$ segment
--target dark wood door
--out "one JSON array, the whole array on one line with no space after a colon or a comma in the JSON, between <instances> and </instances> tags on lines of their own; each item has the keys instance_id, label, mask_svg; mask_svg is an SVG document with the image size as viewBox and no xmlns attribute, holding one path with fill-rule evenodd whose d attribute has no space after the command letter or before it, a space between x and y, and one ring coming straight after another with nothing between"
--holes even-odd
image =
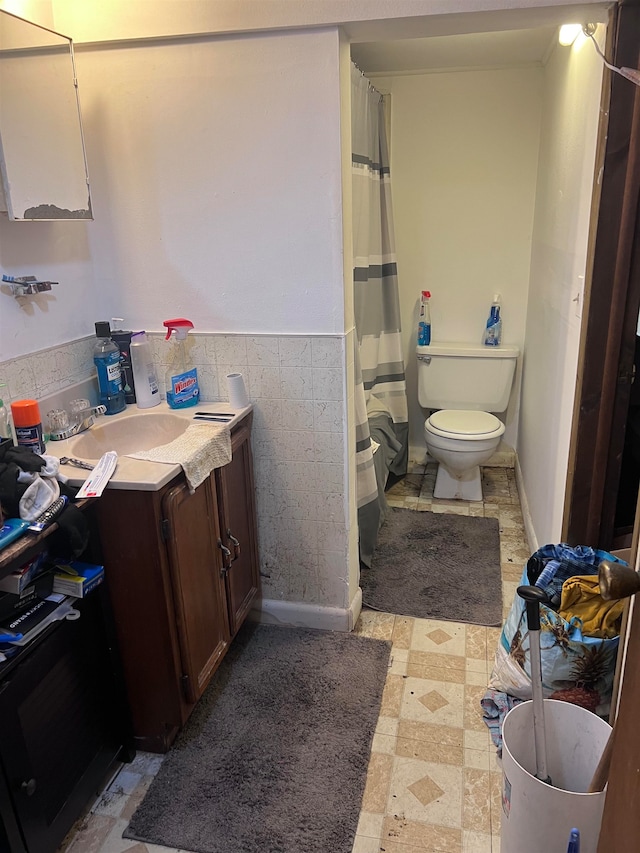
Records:
<instances>
[{"instance_id":1,"label":"dark wood door","mask_svg":"<svg viewBox=\"0 0 640 853\"><path fill-rule=\"evenodd\" d=\"M187 701L194 703L200 697L225 653L230 642L221 559L217 543L219 536L217 500L210 478L191 494L186 484L182 483L169 489L163 500L164 517L168 523L166 534L176 613L176 622L183 669L182 681Z\"/></svg>"},{"instance_id":2,"label":"dark wood door","mask_svg":"<svg viewBox=\"0 0 640 853\"><path fill-rule=\"evenodd\" d=\"M614 724L613 747L603 818L597 853L636 853L640 847L640 728L638 724L638 709L640 702L640 601L636 595L634 611L628 625L628 641L625 670L623 675L617 716Z\"/></svg>"},{"instance_id":3,"label":"dark wood door","mask_svg":"<svg viewBox=\"0 0 640 853\"><path fill-rule=\"evenodd\" d=\"M256 534L256 520L253 473L250 439L250 420L246 419L244 423L232 436L232 461L215 472L217 489L220 502L220 527L222 544L229 552L227 558L226 589L231 635L235 635L248 613L258 594L259 586L259 576Z\"/></svg>"},{"instance_id":4,"label":"dark wood door","mask_svg":"<svg viewBox=\"0 0 640 853\"><path fill-rule=\"evenodd\" d=\"M640 89L622 76L606 71L598 161L599 172L595 193L587 287L586 314L584 319L577 380L562 538L572 544L585 544L606 549L613 547L614 521L633 369L636 331L640 297ZM616 67L640 68L640 0L627 0L612 8L608 37L607 53Z\"/></svg>"}]
</instances>

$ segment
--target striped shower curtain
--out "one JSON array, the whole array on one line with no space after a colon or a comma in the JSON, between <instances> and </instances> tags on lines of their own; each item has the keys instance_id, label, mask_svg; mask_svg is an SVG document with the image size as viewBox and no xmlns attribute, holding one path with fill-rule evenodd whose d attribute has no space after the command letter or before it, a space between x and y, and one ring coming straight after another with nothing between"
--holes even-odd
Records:
<instances>
[{"instance_id":1,"label":"striped shower curtain","mask_svg":"<svg viewBox=\"0 0 640 853\"><path fill-rule=\"evenodd\" d=\"M374 467L367 412L367 402L372 394L388 409L396 437L402 446L389 470L395 475L406 474L408 451L408 416L405 375L401 336L400 314L392 214L389 163L382 96L352 63L351 72L354 293L355 322L357 342L355 400L358 516L361 560L369 566L382 518Z\"/></svg>"}]
</instances>

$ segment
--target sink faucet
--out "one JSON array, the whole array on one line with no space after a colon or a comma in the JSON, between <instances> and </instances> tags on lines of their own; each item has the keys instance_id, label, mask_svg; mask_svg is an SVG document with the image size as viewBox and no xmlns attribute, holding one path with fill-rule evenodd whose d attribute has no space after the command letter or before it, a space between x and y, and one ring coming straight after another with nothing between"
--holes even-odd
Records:
<instances>
[{"instance_id":1,"label":"sink faucet","mask_svg":"<svg viewBox=\"0 0 640 853\"><path fill-rule=\"evenodd\" d=\"M54 441L67 439L90 428L94 422L94 416L104 415L106 412L106 408L103 404L98 406L90 407L74 413L74 422L70 423L68 413L63 410L52 410L47 415L50 427L49 438Z\"/></svg>"}]
</instances>

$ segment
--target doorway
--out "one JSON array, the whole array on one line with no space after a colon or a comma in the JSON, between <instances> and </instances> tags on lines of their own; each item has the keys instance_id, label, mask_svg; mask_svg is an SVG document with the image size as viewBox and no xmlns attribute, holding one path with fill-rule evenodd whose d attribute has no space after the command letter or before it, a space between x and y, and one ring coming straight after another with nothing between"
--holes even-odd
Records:
<instances>
[{"instance_id":1,"label":"doorway","mask_svg":"<svg viewBox=\"0 0 640 853\"><path fill-rule=\"evenodd\" d=\"M616 74L611 74L610 89L604 93L602 112L608 118L601 130L599 199L593 199L590 278L583 322L572 431L572 447L567 475L563 539L571 544L586 543L606 550L621 544L619 536L630 533L615 526L620 488L629 488L622 475L627 423L638 389L633 389L636 334L640 304L640 214L638 207L640 192L640 88ZM639 68L640 62L640 5L627 3L613 9L608 40L608 54L617 67Z\"/></svg>"}]
</instances>

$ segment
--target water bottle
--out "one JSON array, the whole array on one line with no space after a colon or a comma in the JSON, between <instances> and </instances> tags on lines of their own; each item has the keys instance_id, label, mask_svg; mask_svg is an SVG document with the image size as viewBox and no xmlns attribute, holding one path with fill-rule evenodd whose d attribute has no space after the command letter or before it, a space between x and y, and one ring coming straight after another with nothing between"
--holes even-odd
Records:
<instances>
[{"instance_id":1,"label":"water bottle","mask_svg":"<svg viewBox=\"0 0 640 853\"><path fill-rule=\"evenodd\" d=\"M113 415L124 410L126 405L125 396L122 385L120 359L120 350L117 344L110 337L111 332L109 322L105 321L95 322L95 329L97 340L94 347L93 360L96 366L99 391L100 404L106 407L105 415Z\"/></svg>"}]
</instances>

